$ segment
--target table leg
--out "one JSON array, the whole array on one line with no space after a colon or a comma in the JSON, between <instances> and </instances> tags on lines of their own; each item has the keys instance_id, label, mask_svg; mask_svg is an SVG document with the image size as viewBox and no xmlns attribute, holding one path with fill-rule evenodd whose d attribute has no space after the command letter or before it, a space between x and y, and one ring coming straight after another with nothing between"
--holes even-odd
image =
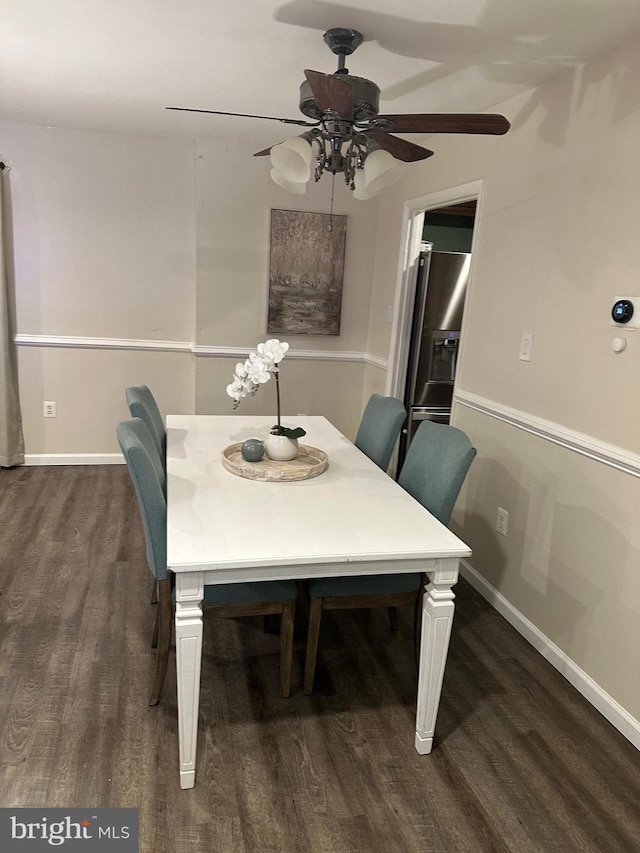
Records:
<instances>
[{"instance_id":1,"label":"table leg","mask_svg":"<svg viewBox=\"0 0 640 853\"><path fill-rule=\"evenodd\" d=\"M431 752L440 697L454 612L454 594L451 589L458 579L458 559L444 559L438 561L435 571L429 573L429 582L426 588L423 601L422 628L420 651L415 746L419 754L426 754Z\"/></svg>"},{"instance_id":2,"label":"table leg","mask_svg":"<svg viewBox=\"0 0 640 853\"><path fill-rule=\"evenodd\" d=\"M202 602L204 590L202 575L198 573L176 573L175 637L176 647L178 722L180 773L180 786L184 789L193 787L195 783L196 760L203 625L202 616Z\"/></svg>"}]
</instances>

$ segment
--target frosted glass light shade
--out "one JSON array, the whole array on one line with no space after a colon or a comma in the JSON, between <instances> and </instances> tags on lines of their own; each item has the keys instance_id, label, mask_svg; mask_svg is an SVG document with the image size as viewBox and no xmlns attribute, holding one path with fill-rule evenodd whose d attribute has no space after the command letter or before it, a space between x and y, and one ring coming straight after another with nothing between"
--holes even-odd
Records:
<instances>
[{"instance_id":1,"label":"frosted glass light shade","mask_svg":"<svg viewBox=\"0 0 640 853\"><path fill-rule=\"evenodd\" d=\"M286 180L276 169L272 169L270 174L273 181L287 191L294 194L305 194L306 190L306 183L294 183Z\"/></svg>"},{"instance_id":2,"label":"frosted glass light shade","mask_svg":"<svg viewBox=\"0 0 640 853\"><path fill-rule=\"evenodd\" d=\"M270 157L273 168L279 172L286 181L296 184L303 183L309 180L311 171L312 147L309 142L301 137L292 137L271 148Z\"/></svg>"},{"instance_id":3,"label":"frosted glass light shade","mask_svg":"<svg viewBox=\"0 0 640 853\"><path fill-rule=\"evenodd\" d=\"M404 164L392 157L389 152L383 149L376 149L366 157L364 165L364 188L367 193L375 193L393 184L401 177L405 170Z\"/></svg>"},{"instance_id":4,"label":"frosted glass light shade","mask_svg":"<svg viewBox=\"0 0 640 853\"><path fill-rule=\"evenodd\" d=\"M365 189L365 180L364 169L357 169L354 178L354 183L353 198L360 200L365 200L373 197L377 194L369 192Z\"/></svg>"}]
</instances>

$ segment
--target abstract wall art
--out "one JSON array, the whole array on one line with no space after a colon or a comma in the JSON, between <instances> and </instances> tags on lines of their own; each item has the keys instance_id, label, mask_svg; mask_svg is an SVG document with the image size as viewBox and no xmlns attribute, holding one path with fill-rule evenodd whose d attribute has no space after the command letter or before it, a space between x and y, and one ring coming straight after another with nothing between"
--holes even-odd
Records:
<instances>
[{"instance_id":1,"label":"abstract wall art","mask_svg":"<svg viewBox=\"0 0 640 853\"><path fill-rule=\"evenodd\" d=\"M268 333L314 335L340 335L340 329L347 217L342 215L273 209L271 214L268 315L267 328Z\"/></svg>"}]
</instances>

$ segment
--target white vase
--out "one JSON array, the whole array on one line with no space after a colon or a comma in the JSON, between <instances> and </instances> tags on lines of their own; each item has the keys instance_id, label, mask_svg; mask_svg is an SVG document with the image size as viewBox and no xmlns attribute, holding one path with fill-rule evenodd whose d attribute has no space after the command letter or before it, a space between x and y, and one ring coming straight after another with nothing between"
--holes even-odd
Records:
<instances>
[{"instance_id":1,"label":"white vase","mask_svg":"<svg viewBox=\"0 0 640 853\"><path fill-rule=\"evenodd\" d=\"M264 447L266 455L272 460L277 461L288 461L293 459L297 456L299 449L297 439L291 439L285 436L275 435L269 434L264 441Z\"/></svg>"}]
</instances>

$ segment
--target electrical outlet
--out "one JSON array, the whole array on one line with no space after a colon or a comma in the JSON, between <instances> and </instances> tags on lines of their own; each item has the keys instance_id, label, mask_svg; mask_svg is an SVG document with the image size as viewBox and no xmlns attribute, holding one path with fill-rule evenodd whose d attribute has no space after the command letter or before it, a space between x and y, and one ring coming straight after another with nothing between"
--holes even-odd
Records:
<instances>
[{"instance_id":1,"label":"electrical outlet","mask_svg":"<svg viewBox=\"0 0 640 853\"><path fill-rule=\"evenodd\" d=\"M507 535L509 514L508 511L501 507L498 507L497 513L496 528L497 532L502 535L506 537Z\"/></svg>"},{"instance_id":2,"label":"electrical outlet","mask_svg":"<svg viewBox=\"0 0 640 853\"><path fill-rule=\"evenodd\" d=\"M43 401L43 417L48 418L54 418L57 416L56 407L56 401Z\"/></svg>"}]
</instances>

